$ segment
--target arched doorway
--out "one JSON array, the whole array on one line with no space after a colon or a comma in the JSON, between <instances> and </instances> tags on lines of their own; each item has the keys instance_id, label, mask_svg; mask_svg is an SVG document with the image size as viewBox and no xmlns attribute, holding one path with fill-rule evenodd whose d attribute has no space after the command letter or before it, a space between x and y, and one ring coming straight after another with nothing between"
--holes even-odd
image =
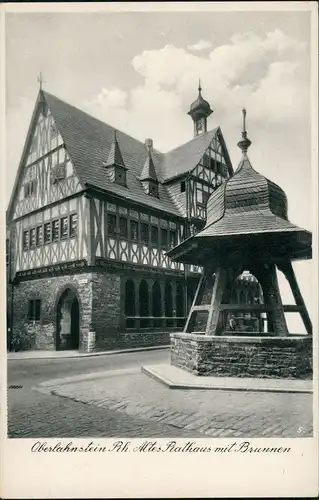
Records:
<instances>
[{"instance_id":1,"label":"arched doorway","mask_svg":"<svg viewBox=\"0 0 319 500\"><path fill-rule=\"evenodd\" d=\"M75 350L79 348L79 330L80 318L79 303L74 290L68 288L64 291L59 300L57 307L56 349L57 350Z\"/></svg>"}]
</instances>

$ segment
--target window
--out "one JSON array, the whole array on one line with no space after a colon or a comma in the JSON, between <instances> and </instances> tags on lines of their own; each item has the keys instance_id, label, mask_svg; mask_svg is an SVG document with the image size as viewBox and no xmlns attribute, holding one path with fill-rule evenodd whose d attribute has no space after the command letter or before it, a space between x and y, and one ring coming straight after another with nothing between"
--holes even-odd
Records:
<instances>
[{"instance_id":1,"label":"window","mask_svg":"<svg viewBox=\"0 0 319 500\"><path fill-rule=\"evenodd\" d=\"M168 233L167 229L165 229L161 228L161 246L162 248L167 249L168 245Z\"/></svg>"},{"instance_id":2,"label":"window","mask_svg":"<svg viewBox=\"0 0 319 500\"><path fill-rule=\"evenodd\" d=\"M203 204L203 191L201 189L197 189L197 202Z\"/></svg>"},{"instance_id":3,"label":"window","mask_svg":"<svg viewBox=\"0 0 319 500\"><path fill-rule=\"evenodd\" d=\"M41 310L41 300L39 299L31 299L33 300L29 300L28 309L28 320L31 321L38 321L40 320Z\"/></svg>"},{"instance_id":4,"label":"window","mask_svg":"<svg viewBox=\"0 0 319 500\"><path fill-rule=\"evenodd\" d=\"M26 183L25 185L24 183L24 198L27 198L31 196L30 189L30 183Z\"/></svg>"},{"instance_id":5,"label":"window","mask_svg":"<svg viewBox=\"0 0 319 500\"><path fill-rule=\"evenodd\" d=\"M122 217L119 218L120 233L120 237L123 238L127 239L128 235L127 219Z\"/></svg>"},{"instance_id":6,"label":"window","mask_svg":"<svg viewBox=\"0 0 319 500\"><path fill-rule=\"evenodd\" d=\"M183 193L186 191L186 185L185 181L182 181L180 184L180 192Z\"/></svg>"},{"instance_id":7,"label":"window","mask_svg":"<svg viewBox=\"0 0 319 500\"><path fill-rule=\"evenodd\" d=\"M30 183L30 186L31 196L35 194L36 194L37 188L37 179L33 179Z\"/></svg>"},{"instance_id":8,"label":"window","mask_svg":"<svg viewBox=\"0 0 319 500\"><path fill-rule=\"evenodd\" d=\"M77 214L71 214L70 217L70 237L75 237L77 234Z\"/></svg>"},{"instance_id":9,"label":"window","mask_svg":"<svg viewBox=\"0 0 319 500\"><path fill-rule=\"evenodd\" d=\"M32 179L34 180L28 182L24 184L24 198L27 198L33 196L35 193L36 195L37 185L37 181L36 179Z\"/></svg>"},{"instance_id":10,"label":"window","mask_svg":"<svg viewBox=\"0 0 319 500\"><path fill-rule=\"evenodd\" d=\"M66 164L63 162L57 164L51 168L50 179L51 177L51 183L54 184L58 182L60 180L65 179L66 175Z\"/></svg>"},{"instance_id":11,"label":"window","mask_svg":"<svg viewBox=\"0 0 319 500\"><path fill-rule=\"evenodd\" d=\"M68 217L63 217L61 218L60 229L61 239L64 239L68 237Z\"/></svg>"},{"instance_id":12,"label":"window","mask_svg":"<svg viewBox=\"0 0 319 500\"><path fill-rule=\"evenodd\" d=\"M207 186L198 183L197 186L197 203L204 205L206 205L209 197L210 197L210 193Z\"/></svg>"},{"instance_id":13,"label":"window","mask_svg":"<svg viewBox=\"0 0 319 500\"><path fill-rule=\"evenodd\" d=\"M130 224L130 228L131 238L133 240L137 240L138 238L138 223L135 221L131 220Z\"/></svg>"},{"instance_id":14,"label":"window","mask_svg":"<svg viewBox=\"0 0 319 500\"><path fill-rule=\"evenodd\" d=\"M149 240L149 233L148 224L142 223L141 224L141 241L146 244L148 244Z\"/></svg>"},{"instance_id":15,"label":"window","mask_svg":"<svg viewBox=\"0 0 319 500\"><path fill-rule=\"evenodd\" d=\"M29 247L29 231L24 231L23 234L23 250L27 250Z\"/></svg>"},{"instance_id":16,"label":"window","mask_svg":"<svg viewBox=\"0 0 319 500\"><path fill-rule=\"evenodd\" d=\"M38 246L42 245L43 241L43 228L42 226L38 226L36 229L36 246Z\"/></svg>"},{"instance_id":17,"label":"window","mask_svg":"<svg viewBox=\"0 0 319 500\"><path fill-rule=\"evenodd\" d=\"M44 224L44 243L47 243L51 241L51 222L49 222Z\"/></svg>"},{"instance_id":18,"label":"window","mask_svg":"<svg viewBox=\"0 0 319 500\"><path fill-rule=\"evenodd\" d=\"M59 239L59 230L60 222L59 220L56 220L52 221L52 241L58 241Z\"/></svg>"},{"instance_id":19,"label":"window","mask_svg":"<svg viewBox=\"0 0 319 500\"><path fill-rule=\"evenodd\" d=\"M154 183L150 182L149 185L149 194L152 196L157 197L159 196L158 189L158 185Z\"/></svg>"},{"instance_id":20,"label":"window","mask_svg":"<svg viewBox=\"0 0 319 500\"><path fill-rule=\"evenodd\" d=\"M117 235L116 234L116 215L112 214L107 214L108 231L108 235L113 236Z\"/></svg>"},{"instance_id":21,"label":"window","mask_svg":"<svg viewBox=\"0 0 319 500\"><path fill-rule=\"evenodd\" d=\"M157 245L158 243L158 227L154 226L151 226L151 241L153 245Z\"/></svg>"},{"instance_id":22,"label":"window","mask_svg":"<svg viewBox=\"0 0 319 500\"><path fill-rule=\"evenodd\" d=\"M209 155L205 154L202 162L204 167L208 168L206 169L214 170L214 160L213 156L210 157ZM215 151L214 153L212 150L211 155L215 155Z\"/></svg>"},{"instance_id":23,"label":"window","mask_svg":"<svg viewBox=\"0 0 319 500\"><path fill-rule=\"evenodd\" d=\"M55 124L56 123L51 123L51 137L52 139L56 137L57 135L57 128Z\"/></svg>"},{"instance_id":24,"label":"window","mask_svg":"<svg viewBox=\"0 0 319 500\"><path fill-rule=\"evenodd\" d=\"M177 245L177 232L175 231L170 231L170 246L173 247Z\"/></svg>"},{"instance_id":25,"label":"window","mask_svg":"<svg viewBox=\"0 0 319 500\"><path fill-rule=\"evenodd\" d=\"M30 231L30 248L34 248L36 245L36 232L35 228L32 228Z\"/></svg>"},{"instance_id":26,"label":"window","mask_svg":"<svg viewBox=\"0 0 319 500\"><path fill-rule=\"evenodd\" d=\"M123 186L126 186L126 170L120 167L115 167L115 183L119 184Z\"/></svg>"},{"instance_id":27,"label":"window","mask_svg":"<svg viewBox=\"0 0 319 500\"><path fill-rule=\"evenodd\" d=\"M55 174L58 180L64 179L66 176L66 166L64 162L60 162L62 163L58 163L55 168L56 169Z\"/></svg>"}]
</instances>

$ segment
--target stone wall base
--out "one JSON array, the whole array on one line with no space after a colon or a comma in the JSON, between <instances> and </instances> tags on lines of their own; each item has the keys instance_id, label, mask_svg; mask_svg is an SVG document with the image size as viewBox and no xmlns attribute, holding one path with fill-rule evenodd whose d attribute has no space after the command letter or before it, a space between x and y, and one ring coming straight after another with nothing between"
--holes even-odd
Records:
<instances>
[{"instance_id":1,"label":"stone wall base","mask_svg":"<svg viewBox=\"0 0 319 500\"><path fill-rule=\"evenodd\" d=\"M180 333L171 333L171 364L189 371L197 375L207 376L247 377L270 378L305 379L312 379L312 338L308 336L280 337L225 337L218 337Z\"/></svg>"},{"instance_id":2,"label":"stone wall base","mask_svg":"<svg viewBox=\"0 0 319 500\"><path fill-rule=\"evenodd\" d=\"M113 336L104 336L102 341L99 342L95 347L94 351L96 352L106 350L112 350L125 349L147 347L166 345L167 347L170 343L170 333L166 332L151 332L147 332L129 333L118 333Z\"/></svg>"}]
</instances>

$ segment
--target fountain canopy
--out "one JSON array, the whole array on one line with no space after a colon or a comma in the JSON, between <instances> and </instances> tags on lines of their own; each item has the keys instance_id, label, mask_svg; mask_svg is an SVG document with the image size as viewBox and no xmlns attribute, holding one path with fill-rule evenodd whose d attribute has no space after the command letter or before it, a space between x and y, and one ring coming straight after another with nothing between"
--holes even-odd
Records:
<instances>
[{"instance_id":1,"label":"fountain canopy","mask_svg":"<svg viewBox=\"0 0 319 500\"><path fill-rule=\"evenodd\" d=\"M238 144L243 154L238 167L233 176L222 184L210 197L207 204L207 219L205 227L200 232L184 241L168 252L169 257L176 261L201 265L213 259L217 266L220 259L224 260L226 256L249 260L252 254L255 258L260 254L262 260L299 259L311 259L311 243L312 237L310 232L291 223L288 219L288 206L286 194L279 186L253 169L247 154L247 150L251 143L247 136L245 125L245 110L243 110L244 116L244 129L242 133L242 139Z\"/></svg>"}]
</instances>

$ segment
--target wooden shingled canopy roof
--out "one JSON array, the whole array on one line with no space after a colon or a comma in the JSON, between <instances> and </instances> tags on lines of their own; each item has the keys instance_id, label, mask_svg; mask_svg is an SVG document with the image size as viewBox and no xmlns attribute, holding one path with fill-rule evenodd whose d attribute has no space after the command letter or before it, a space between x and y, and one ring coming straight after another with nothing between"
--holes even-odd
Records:
<instances>
[{"instance_id":1,"label":"wooden shingled canopy roof","mask_svg":"<svg viewBox=\"0 0 319 500\"><path fill-rule=\"evenodd\" d=\"M211 195L207 205L207 221L203 230L183 242L168 252L168 256L173 260L181 262L201 265L213 260L217 263L222 259L239 257L249 259L259 257L263 259L275 260L287 258L291 260L311 258L311 245L312 237L311 233L293 224L288 220L286 195L280 187L254 170L247 155L247 150L251 143L244 127L243 138L238 144L243 153L242 159L234 175L224 183Z\"/></svg>"}]
</instances>

